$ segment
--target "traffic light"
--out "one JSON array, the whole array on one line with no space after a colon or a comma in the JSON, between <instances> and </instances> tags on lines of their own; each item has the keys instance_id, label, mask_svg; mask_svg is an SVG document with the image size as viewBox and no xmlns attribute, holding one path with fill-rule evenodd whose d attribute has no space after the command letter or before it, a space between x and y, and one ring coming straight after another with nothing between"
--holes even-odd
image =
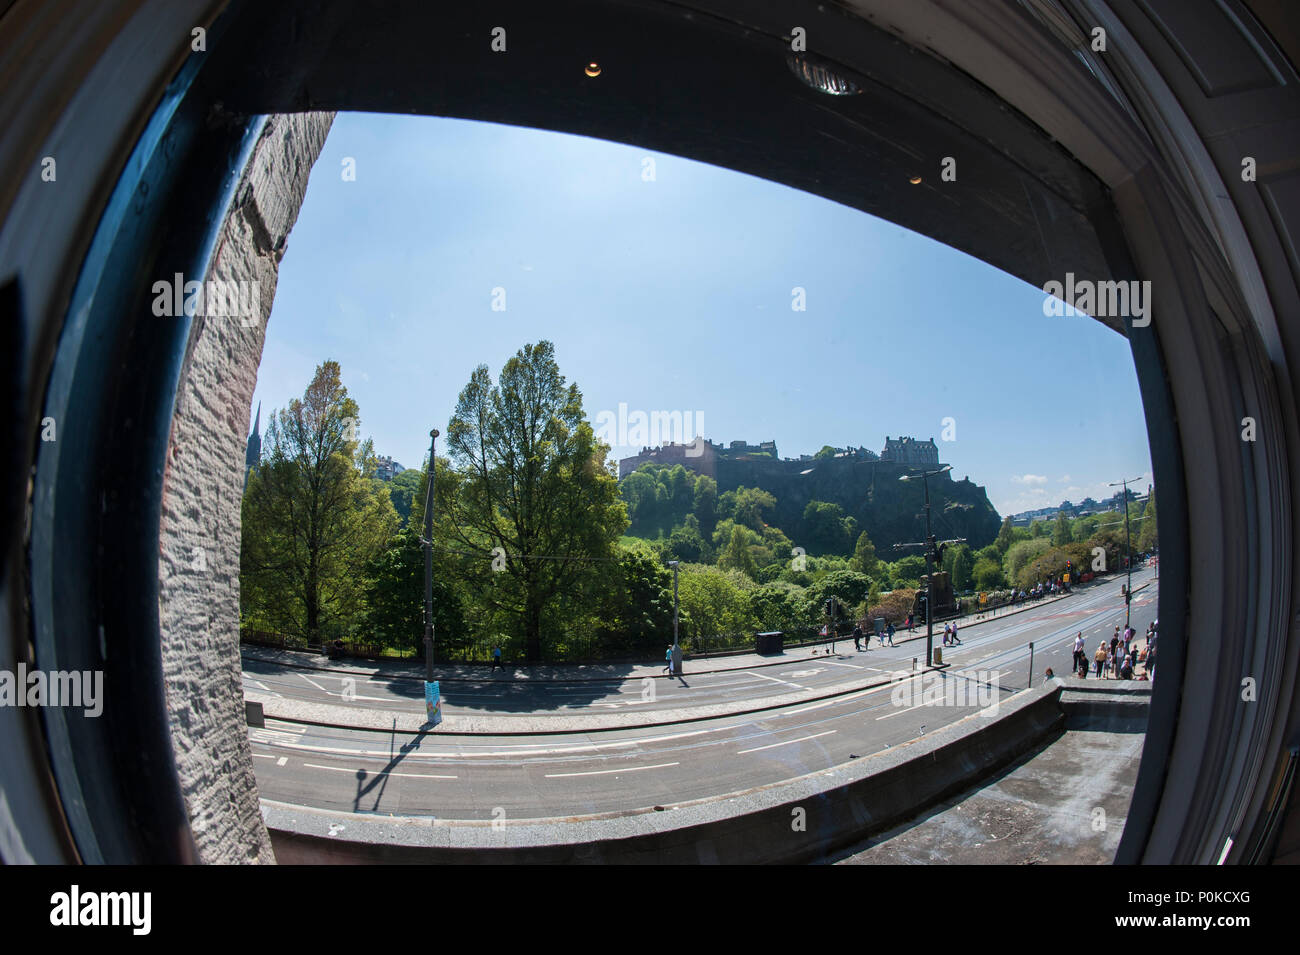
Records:
<instances>
[{"instance_id":1,"label":"traffic light","mask_svg":"<svg viewBox=\"0 0 1300 955\"><path fill-rule=\"evenodd\" d=\"M833 612L833 602L832 598L827 598L824 604L824 615L828 617L832 616Z\"/></svg>"}]
</instances>

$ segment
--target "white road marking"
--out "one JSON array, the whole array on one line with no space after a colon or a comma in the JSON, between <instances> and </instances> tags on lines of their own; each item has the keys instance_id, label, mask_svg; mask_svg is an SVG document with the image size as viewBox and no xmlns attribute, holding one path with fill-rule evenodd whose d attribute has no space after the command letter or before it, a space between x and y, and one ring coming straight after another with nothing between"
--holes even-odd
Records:
<instances>
[{"instance_id":1,"label":"white road marking","mask_svg":"<svg viewBox=\"0 0 1300 955\"><path fill-rule=\"evenodd\" d=\"M822 701L800 708L786 711L786 715L796 715L845 702L855 701L873 693L892 689L892 684L887 684L870 688L827 700Z\"/></svg>"},{"instance_id":2,"label":"white road marking","mask_svg":"<svg viewBox=\"0 0 1300 955\"><path fill-rule=\"evenodd\" d=\"M277 766L284 766L287 762L287 756L281 756L277 761Z\"/></svg>"},{"instance_id":3,"label":"white road marking","mask_svg":"<svg viewBox=\"0 0 1300 955\"><path fill-rule=\"evenodd\" d=\"M677 762L610 770L569 773L546 774L546 778L559 778L624 773L676 766L681 764Z\"/></svg>"},{"instance_id":4,"label":"white road marking","mask_svg":"<svg viewBox=\"0 0 1300 955\"><path fill-rule=\"evenodd\" d=\"M754 675L764 679L790 686L803 690L807 690L808 688L804 686L764 674L755 673Z\"/></svg>"},{"instance_id":5,"label":"white road marking","mask_svg":"<svg viewBox=\"0 0 1300 955\"><path fill-rule=\"evenodd\" d=\"M909 707L899 709L894 712L883 715L875 718L877 721L910 712L916 709L937 704L942 704L945 700L934 700Z\"/></svg>"},{"instance_id":6,"label":"white road marking","mask_svg":"<svg viewBox=\"0 0 1300 955\"><path fill-rule=\"evenodd\" d=\"M459 776L449 775L403 773L391 771L379 771L367 770L362 767L361 771L378 775L383 775L413 778L446 779L457 780ZM305 767L356 774L359 770L343 767L334 767L315 764L303 763Z\"/></svg>"},{"instance_id":7,"label":"white road marking","mask_svg":"<svg viewBox=\"0 0 1300 955\"><path fill-rule=\"evenodd\" d=\"M823 663L858 669L875 669L875 668L862 665L852 664L833 661L822 661Z\"/></svg>"},{"instance_id":8,"label":"white road marking","mask_svg":"<svg viewBox=\"0 0 1300 955\"><path fill-rule=\"evenodd\" d=\"M745 750L738 751L738 755L755 752L777 747L805 741L832 734L837 730L830 730L824 732L803 737L797 739L780 742Z\"/></svg>"},{"instance_id":9,"label":"white road marking","mask_svg":"<svg viewBox=\"0 0 1300 955\"><path fill-rule=\"evenodd\" d=\"M307 677L301 673L296 674L299 676L312 686L324 693L331 695L329 691L319 684Z\"/></svg>"},{"instance_id":10,"label":"white road marking","mask_svg":"<svg viewBox=\"0 0 1300 955\"><path fill-rule=\"evenodd\" d=\"M253 753L253 758L276 758L270 754L263 754Z\"/></svg>"}]
</instances>

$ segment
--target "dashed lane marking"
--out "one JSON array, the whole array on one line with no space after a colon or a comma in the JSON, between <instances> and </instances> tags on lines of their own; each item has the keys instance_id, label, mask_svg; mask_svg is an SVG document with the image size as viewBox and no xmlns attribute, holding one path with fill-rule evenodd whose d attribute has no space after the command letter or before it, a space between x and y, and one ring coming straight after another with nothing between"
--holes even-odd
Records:
<instances>
[{"instance_id":1,"label":"dashed lane marking","mask_svg":"<svg viewBox=\"0 0 1300 955\"><path fill-rule=\"evenodd\" d=\"M777 747L806 741L838 732L835 730L830 730L824 732L803 737L797 739L780 742L754 748L738 751L738 755L750 753Z\"/></svg>"},{"instance_id":2,"label":"dashed lane marking","mask_svg":"<svg viewBox=\"0 0 1300 955\"><path fill-rule=\"evenodd\" d=\"M317 764L303 763L304 767L355 774L359 771L379 775L426 779L439 779L454 780L460 777L452 775L444 775L409 773L404 773L380 770L352 769L344 767L334 767Z\"/></svg>"},{"instance_id":3,"label":"dashed lane marking","mask_svg":"<svg viewBox=\"0 0 1300 955\"><path fill-rule=\"evenodd\" d=\"M565 773L546 774L546 778L561 778L625 773L678 766L680 762L671 762L660 764L609 770Z\"/></svg>"}]
</instances>

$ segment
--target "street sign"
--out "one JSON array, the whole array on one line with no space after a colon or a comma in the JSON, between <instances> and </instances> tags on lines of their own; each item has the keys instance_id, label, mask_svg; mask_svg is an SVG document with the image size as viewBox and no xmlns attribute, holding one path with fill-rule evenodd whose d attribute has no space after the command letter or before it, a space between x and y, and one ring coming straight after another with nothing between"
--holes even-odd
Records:
<instances>
[{"instance_id":1,"label":"street sign","mask_svg":"<svg viewBox=\"0 0 1300 955\"><path fill-rule=\"evenodd\" d=\"M440 689L438 681L426 681L424 685L427 716L427 724L435 726L441 723L443 719L441 709Z\"/></svg>"}]
</instances>

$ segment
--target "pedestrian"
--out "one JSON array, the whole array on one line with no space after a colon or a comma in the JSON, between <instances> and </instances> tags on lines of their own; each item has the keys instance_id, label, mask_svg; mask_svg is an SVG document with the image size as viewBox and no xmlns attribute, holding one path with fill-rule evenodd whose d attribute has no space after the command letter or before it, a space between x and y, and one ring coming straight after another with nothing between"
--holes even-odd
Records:
<instances>
[{"instance_id":1,"label":"pedestrian","mask_svg":"<svg viewBox=\"0 0 1300 955\"><path fill-rule=\"evenodd\" d=\"M1131 656L1126 653L1120 668L1120 678L1123 680L1131 680L1133 677L1133 660Z\"/></svg>"},{"instance_id":2,"label":"pedestrian","mask_svg":"<svg viewBox=\"0 0 1300 955\"><path fill-rule=\"evenodd\" d=\"M861 651L860 643L862 636L862 629L860 625L855 625L853 633L853 639L856 651Z\"/></svg>"},{"instance_id":3,"label":"pedestrian","mask_svg":"<svg viewBox=\"0 0 1300 955\"><path fill-rule=\"evenodd\" d=\"M1094 655L1094 664L1097 678L1103 678L1104 674L1104 670L1107 658L1107 645L1103 640L1099 645Z\"/></svg>"},{"instance_id":4,"label":"pedestrian","mask_svg":"<svg viewBox=\"0 0 1300 955\"><path fill-rule=\"evenodd\" d=\"M956 621L953 621L951 635L951 645L957 645L961 643L960 639L958 637L958 627Z\"/></svg>"},{"instance_id":5,"label":"pedestrian","mask_svg":"<svg viewBox=\"0 0 1300 955\"><path fill-rule=\"evenodd\" d=\"M1085 649L1084 651L1085 642L1080 630L1074 640L1073 655L1074 660L1073 669L1078 670L1081 662L1085 661Z\"/></svg>"},{"instance_id":6,"label":"pedestrian","mask_svg":"<svg viewBox=\"0 0 1300 955\"><path fill-rule=\"evenodd\" d=\"M503 668L502 661L502 651L499 645L494 648L492 656L492 667L491 672L494 672L499 667Z\"/></svg>"},{"instance_id":7,"label":"pedestrian","mask_svg":"<svg viewBox=\"0 0 1300 955\"><path fill-rule=\"evenodd\" d=\"M667 648L665 656L666 664L664 671L670 675L672 674L672 647L671 645Z\"/></svg>"},{"instance_id":8,"label":"pedestrian","mask_svg":"<svg viewBox=\"0 0 1300 955\"><path fill-rule=\"evenodd\" d=\"M889 642L889 646L894 647L894 640L895 628L891 621L887 627L886 632Z\"/></svg>"},{"instance_id":9,"label":"pedestrian","mask_svg":"<svg viewBox=\"0 0 1300 955\"><path fill-rule=\"evenodd\" d=\"M1054 677L1054 673L1052 667L1047 667L1045 673L1045 680L1051 681Z\"/></svg>"}]
</instances>

